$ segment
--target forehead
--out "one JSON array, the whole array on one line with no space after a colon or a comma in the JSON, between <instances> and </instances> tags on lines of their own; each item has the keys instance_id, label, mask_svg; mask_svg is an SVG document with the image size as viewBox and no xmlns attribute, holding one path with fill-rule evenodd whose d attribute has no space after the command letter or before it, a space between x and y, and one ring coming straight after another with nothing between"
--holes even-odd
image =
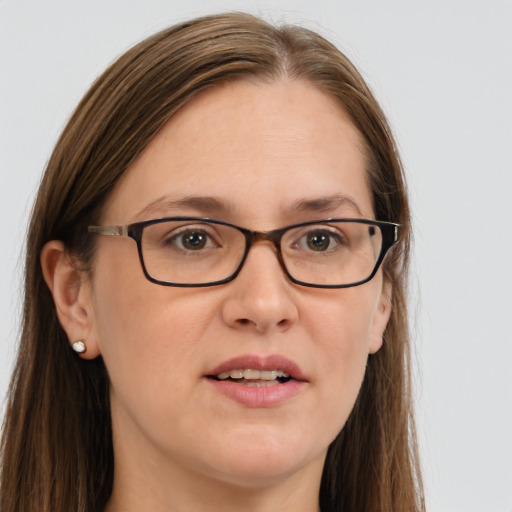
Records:
<instances>
[{"instance_id":1,"label":"forehead","mask_svg":"<svg viewBox=\"0 0 512 512\"><path fill-rule=\"evenodd\" d=\"M188 104L163 128L121 178L106 208L105 221L123 223L176 214L194 214L193 211L178 211L191 205L182 199L208 197L226 206L224 216L229 215L229 220L272 223L286 221L287 212L297 211L297 204L311 204L330 197L347 198L335 204L342 205L348 216L372 216L372 203L367 180L365 151L361 136L347 115L334 100L307 81L284 81L268 84L240 81L230 82L202 93ZM198 206L202 201L195 201L197 214L203 214ZM348 208L352 202L355 206L351 212Z\"/></svg>"}]
</instances>

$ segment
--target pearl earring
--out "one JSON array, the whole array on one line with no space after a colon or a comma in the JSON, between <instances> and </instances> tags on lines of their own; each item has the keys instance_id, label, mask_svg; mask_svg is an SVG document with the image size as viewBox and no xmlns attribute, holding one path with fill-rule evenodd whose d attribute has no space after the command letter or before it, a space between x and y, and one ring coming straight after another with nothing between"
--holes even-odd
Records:
<instances>
[{"instance_id":1,"label":"pearl earring","mask_svg":"<svg viewBox=\"0 0 512 512\"><path fill-rule=\"evenodd\" d=\"M75 352L79 353L83 353L86 352L86 346L84 341L82 340L78 340L72 344L72 348Z\"/></svg>"}]
</instances>

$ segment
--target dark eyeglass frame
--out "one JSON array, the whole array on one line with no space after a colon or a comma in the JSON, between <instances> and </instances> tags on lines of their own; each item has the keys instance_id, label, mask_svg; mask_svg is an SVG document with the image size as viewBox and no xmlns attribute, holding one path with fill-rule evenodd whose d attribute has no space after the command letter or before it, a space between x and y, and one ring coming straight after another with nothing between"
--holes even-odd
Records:
<instances>
[{"instance_id":1,"label":"dark eyeglass frame","mask_svg":"<svg viewBox=\"0 0 512 512\"><path fill-rule=\"evenodd\" d=\"M293 283L303 286L317 288L347 288L361 285L369 281L374 277L390 248L400 240L400 224L390 222L356 218L332 218L302 222L267 232L253 231L225 221L209 218L186 216L179 216L175 217L167 217L138 222L123 226L88 226L88 233L131 238L136 242L140 261L145 277L150 281L158 285L191 288L215 286L225 284L235 279L240 272L254 243L260 241L269 241L274 245L279 263L285 274ZM231 275L224 279L212 282L192 284L188 283L175 283L156 279L149 274L145 266L142 249L142 237L144 228L148 226L169 221L191 221L222 225L236 229L245 236L245 251L236 269ZM310 225L330 223L333 222L341 223L346 222L364 224L378 227L382 234L382 243L381 250L371 274L366 278L354 283L338 285L309 283L294 278L289 272L284 262L281 251L281 240L285 233L290 230Z\"/></svg>"}]
</instances>

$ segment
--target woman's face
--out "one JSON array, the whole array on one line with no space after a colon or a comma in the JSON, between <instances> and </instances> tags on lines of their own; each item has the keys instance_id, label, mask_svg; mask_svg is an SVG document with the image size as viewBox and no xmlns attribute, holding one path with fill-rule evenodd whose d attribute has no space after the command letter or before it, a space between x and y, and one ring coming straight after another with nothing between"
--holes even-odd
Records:
<instances>
[{"instance_id":1,"label":"woman's face","mask_svg":"<svg viewBox=\"0 0 512 512\"><path fill-rule=\"evenodd\" d=\"M133 239L98 236L93 275L84 292L91 327L86 336L89 357L101 352L110 375L116 470L135 465L143 473L188 474L244 485L260 485L298 474L319 477L328 446L341 430L353 406L363 378L368 354L378 350L390 311L381 273L365 285L344 289L316 289L290 283L277 261L275 249L268 241L254 244L238 277L230 283L207 288L164 287L150 282L144 277ZM366 162L360 136L348 118L330 98L306 81L283 81L269 85L239 81L220 86L200 95L171 120L120 180L103 213L102 224L115 225L169 216L215 217L253 230L265 231L304 221L333 217L375 218L365 170ZM224 370L288 370L296 382L261 387L232 382L229 390L212 377Z\"/></svg>"}]
</instances>

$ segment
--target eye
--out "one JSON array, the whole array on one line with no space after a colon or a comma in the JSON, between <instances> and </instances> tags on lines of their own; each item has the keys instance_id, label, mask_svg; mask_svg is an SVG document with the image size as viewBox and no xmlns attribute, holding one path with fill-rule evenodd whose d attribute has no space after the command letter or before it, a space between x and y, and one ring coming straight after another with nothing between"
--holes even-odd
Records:
<instances>
[{"instance_id":1,"label":"eye","mask_svg":"<svg viewBox=\"0 0 512 512\"><path fill-rule=\"evenodd\" d=\"M343 236L338 232L324 228L315 228L303 233L294 245L297 249L315 252L325 252L336 248L343 244Z\"/></svg>"},{"instance_id":2,"label":"eye","mask_svg":"<svg viewBox=\"0 0 512 512\"><path fill-rule=\"evenodd\" d=\"M185 248L191 250L197 250L202 249L206 246L208 239L207 235L204 232L196 231L184 233L179 239L179 243Z\"/></svg>"},{"instance_id":3,"label":"eye","mask_svg":"<svg viewBox=\"0 0 512 512\"><path fill-rule=\"evenodd\" d=\"M166 245L169 245L185 251L200 251L205 249L218 247L218 245L210 234L204 230L198 229L181 229L178 233L174 233L166 239Z\"/></svg>"}]
</instances>

